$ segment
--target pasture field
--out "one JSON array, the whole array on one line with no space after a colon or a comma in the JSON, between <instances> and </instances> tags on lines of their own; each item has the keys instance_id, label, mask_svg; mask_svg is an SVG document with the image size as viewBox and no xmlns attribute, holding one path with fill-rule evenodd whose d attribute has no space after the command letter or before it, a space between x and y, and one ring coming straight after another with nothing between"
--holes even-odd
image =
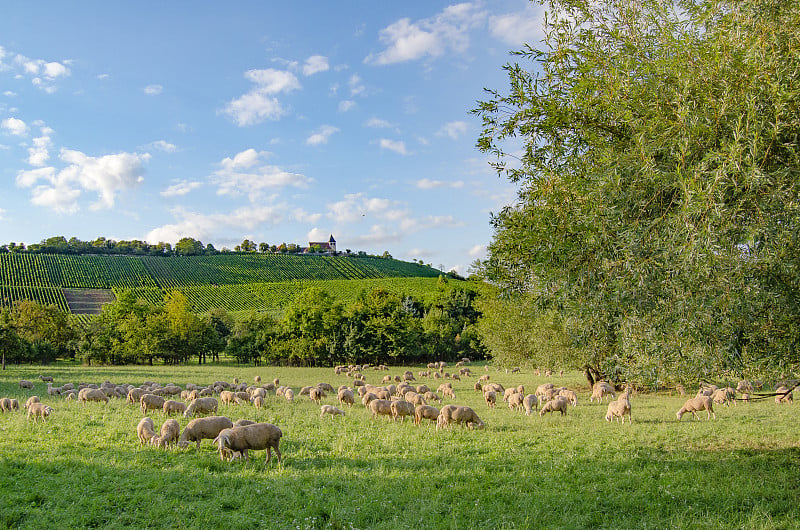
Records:
<instances>
[{"instance_id":1,"label":"pasture field","mask_svg":"<svg viewBox=\"0 0 800 530\"><path fill-rule=\"evenodd\" d=\"M299 394L293 404L271 394L264 409L220 404L221 415L274 423L283 430L281 466L275 459L264 469L265 452L252 452L249 463L221 461L208 439L196 448L161 450L137 445L136 428L142 411L122 400L84 405L49 396L38 374L54 376L55 384L110 381L138 385L145 381L206 384L219 380L252 382L255 375L295 388L325 381L336 387L351 380L329 368L240 367L234 365L159 367L12 366L0 373L0 396L24 400L34 393L55 409L46 423L27 422L23 411L0 414L0 527L40 529L54 525L67 528L483 528L800 528L800 428L797 404L777 405L771 400L715 408L717 420L676 420L675 413L687 398L666 394L637 394L632 397L633 425L608 424L604 419L607 404L589 403L587 385L578 372L546 379L529 373L508 374L490 368L491 380L507 386L525 384L527 394L547 380L579 391L579 404L564 416L529 416L509 410L504 402L491 411L472 387L484 366L473 364L474 377L452 382L458 399L443 402L472 406L486 423L484 430L436 430L434 424L394 423L385 417L372 420L362 405L354 405L344 418L319 417L319 406ZM376 385L387 372L367 370L367 381ZM19 389L20 378L36 381L34 391ZM418 381L435 389L440 381L418 377ZM159 413L150 413L158 428L165 418ZM407 368L395 367L388 374L400 374ZM333 395L322 402L339 406Z\"/></svg>"}]
</instances>

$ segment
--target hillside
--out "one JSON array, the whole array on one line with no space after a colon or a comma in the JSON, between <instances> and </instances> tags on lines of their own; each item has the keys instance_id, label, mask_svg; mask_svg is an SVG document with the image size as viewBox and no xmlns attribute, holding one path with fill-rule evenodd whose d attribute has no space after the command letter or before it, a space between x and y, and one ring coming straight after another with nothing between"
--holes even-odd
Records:
<instances>
[{"instance_id":1,"label":"hillside","mask_svg":"<svg viewBox=\"0 0 800 530\"><path fill-rule=\"evenodd\" d=\"M271 254L225 254L209 256L176 256L170 257L35 254L0 253L0 306L9 306L17 300L28 299L44 304L52 304L67 312L89 314L98 312L102 303L113 300L115 293L130 289L140 297L151 302L160 302L166 292L176 290L184 292L197 313L221 306L230 311L279 310L310 284L319 286L338 298L350 298L365 288L378 287L419 295L432 290L440 271L419 264L384 258L357 256L319 256ZM96 290L106 290L105 296Z\"/></svg>"}]
</instances>

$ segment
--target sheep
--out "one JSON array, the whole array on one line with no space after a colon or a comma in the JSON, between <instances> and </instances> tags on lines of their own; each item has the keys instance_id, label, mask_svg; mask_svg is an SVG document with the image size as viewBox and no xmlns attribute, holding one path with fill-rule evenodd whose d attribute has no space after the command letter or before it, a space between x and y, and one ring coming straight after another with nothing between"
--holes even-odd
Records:
<instances>
[{"instance_id":1,"label":"sheep","mask_svg":"<svg viewBox=\"0 0 800 530\"><path fill-rule=\"evenodd\" d=\"M486 403L489 408L495 408L496 402L496 393L493 391L488 391L484 393L484 399Z\"/></svg>"},{"instance_id":2,"label":"sheep","mask_svg":"<svg viewBox=\"0 0 800 530\"><path fill-rule=\"evenodd\" d=\"M34 395L29 397L24 406L25 409L29 409L29 408L33 403L37 403L40 402L40 398L38 396Z\"/></svg>"},{"instance_id":3,"label":"sheep","mask_svg":"<svg viewBox=\"0 0 800 530\"><path fill-rule=\"evenodd\" d=\"M233 427L237 427L256 424L255 423L257 422L251 420L245 419L240 419L233 423Z\"/></svg>"},{"instance_id":4,"label":"sheep","mask_svg":"<svg viewBox=\"0 0 800 530\"><path fill-rule=\"evenodd\" d=\"M786 386L782 385L776 389L776 394L780 394L775 396L775 403L793 403L793 394Z\"/></svg>"},{"instance_id":5,"label":"sheep","mask_svg":"<svg viewBox=\"0 0 800 530\"><path fill-rule=\"evenodd\" d=\"M248 454L249 450L267 450L267 455L265 461L265 468L271 459L271 452L274 448L279 465L282 457L279 447L282 432L277 426L267 423L256 423L256 424L233 428L224 429L214 438L213 443L217 445L220 453L220 458L224 460L226 454L231 454L239 452L243 455L246 462L249 458Z\"/></svg>"},{"instance_id":6,"label":"sheep","mask_svg":"<svg viewBox=\"0 0 800 530\"><path fill-rule=\"evenodd\" d=\"M140 399L142 395L143 395L149 392L144 389L140 388L132 388L127 394L126 399L127 403L140 403Z\"/></svg>"},{"instance_id":7,"label":"sheep","mask_svg":"<svg viewBox=\"0 0 800 530\"><path fill-rule=\"evenodd\" d=\"M54 381L53 377L49 376L39 375L39 379L44 382L48 382L53 383Z\"/></svg>"},{"instance_id":8,"label":"sheep","mask_svg":"<svg viewBox=\"0 0 800 530\"><path fill-rule=\"evenodd\" d=\"M309 398L317 404L319 405L322 399L326 397L326 393L321 388L317 387L312 387L309 392Z\"/></svg>"},{"instance_id":9,"label":"sheep","mask_svg":"<svg viewBox=\"0 0 800 530\"><path fill-rule=\"evenodd\" d=\"M153 420L149 417L143 417L137 426L137 435L139 442L140 446L148 442L156 435Z\"/></svg>"},{"instance_id":10,"label":"sheep","mask_svg":"<svg viewBox=\"0 0 800 530\"><path fill-rule=\"evenodd\" d=\"M354 394L352 390L348 388L344 388L339 390L337 394L337 398L341 404L347 404L349 408L353 406L354 400Z\"/></svg>"},{"instance_id":11,"label":"sheep","mask_svg":"<svg viewBox=\"0 0 800 530\"><path fill-rule=\"evenodd\" d=\"M184 413L184 417L188 418L192 417L196 414L213 414L217 412L218 406L218 402L215 398L209 397L197 398L189 405Z\"/></svg>"},{"instance_id":12,"label":"sheep","mask_svg":"<svg viewBox=\"0 0 800 530\"><path fill-rule=\"evenodd\" d=\"M47 382L47 391L48 395L52 396L59 395L61 393L59 388L55 388L53 387L51 382Z\"/></svg>"},{"instance_id":13,"label":"sheep","mask_svg":"<svg viewBox=\"0 0 800 530\"><path fill-rule=\"evenodd\" d=\"M163 397L153 394L144 394L140 399L140 405L142 412L142 414L146 414L148 410L159 410L163 411L164 405L166 401Z\"/></svg>"},{"instance_id":14,"label":"sheep","mask_svg":"<svg viewBox=\"0 0 800 530\"><path fill-rule=\"evenodd\" d=\"M714 391L711 396L715 404L723 404L727 406L732 402L735 404L735 390L730 387L725 388L720 388Z\"/></svg>"},{"instance_id":15,"label":"sheep","mask_svg":"<svg viewBox=\"0 0 800 530\"><path fill-rule=\"evenodd\" d=\"M622 424L624 424L624 417L627 412L629 420L629 424L632 424L631 405L626 392L620 396L617 400L609 402L607 412L605 418L607 422L612 422L615 417L621 420Z\"/></svg>"},{"instance_id":16,"label":"sheep","mask_svg":"<svg viewBox=\"0 0 800 530\"><path fill-rule=\"evenodd\" d=\"M11 411L11 398L7 398L3 397L5 398L0 398L0 412L4 413L8 411Z\"/></svg>"},{"instance_id":17,"label":"sheep","mask_svg":"<svg viewBox=\"0 0 800 530\"><path fill-rule=\"evenodd\" d=\"M10 410L19 410L20 407L17 399L12 398L11 400L10 398Z\"/></svg>"},{"instance_id":18,"label":"sheep","mask_svg":"<svg viewBox=\"0 0 800 530\"><path fill-rule=\"evenodd\" d=\"M535 396L536 395L538 399L546 395L547 390L554 388L554 384L552 383L543 383L538 386L535 392Z\"/></svg>"},{"instance_id":19,"label":"sheep","mask_svg":"<svg viewBox=\"0 0 800 530\"><path fill-rule=\"evenodd\" d=\"M25 389L33 389L34 387L33 383L30 381L24 380L20 380L19 383L20 388Z\"/></svg>"},{"instance_id":20,"label":"sheep","mask_svg":"<svg viewBox=\"0 0 800 530\"><path fill-rule=\"evenodd\" d=\"M524 395L517 392L509 396L508 403L509 409L513 410L516 409L521 409L523 406Z\"/></svg>"},{"instance_id":21,"label":"sheep","mask_svg":"<svg viewBox=\"0 0 800 530\"><path fill-rule=\"evenodd\" d=\"M447 387L442 390L442 395L443 397L447 397L455 401L456 397L456 396L452 388L448 387Z\"/></svg>"},{"instance_id":22,"label":"sheep","mask_svg":"<svg viewBox=\"0 0 800 530\"><path fill-rule=\"evenodd\" d=\"M406 416L413 416L415 412L415 406L412 402L401 400L396 401L392 401L390 407L394 422L399 417L403 422Z\"/></svg>"},{"instance_id":23,"label":"sheep","mask_svg":"<svg viewBox=\"0 0 800 530\"><path fill-rule=\"evenodd\" d=\"M429 391L424 394L423 398L424 398L426 402L430 402L435 401L439 403L443 402L442 401L442 398L437 394L433 392Z\"/></svg>"},{"instance_id":24,"label":"sheep","mask_svg":"<svg viewBox=\"0 0 800 530\"><path fill-rule=\"evenodd\" d=\"M193 419L187 424L182 433L178 442L179 448L186 448L191 442L195 442L199 451L201 439L214 439L224 429L233 427L233 423L229 418L222 416L210 416L206 417Z\"/></svg>"},{"instance_id":25,"label":"sheep","mask_svg":"<svg viewBox=\"0 0 800 530\"><path fill-rule=\"evenodd\" d=\"M439 426L446 427L452 423L460 424L471 429L475 428L480 429L484 428L485 424L478 416L472 408L465 406L444 406L437 418L437 429Z\"/></svg>"},{"instance_id":26,"label":"sheep","mask_svg":"<svg viewBox=\"0 0 800 530\"><path fill-rule=\"evenodd\" d=\"M513 394L518 393L517 388L509 388L504 391L502 400L505 402L508 402L510 396Z\"/></svg>"},{"instance_id":27,"label":"sheep","mask_svg":"<svg viewBox=\"0 0 800 530\"><path fill-rule=\"evenodd\" d=\"M345 416L345 412L337 407L330 405L322 405L321 410L320 417L324 417L325 413L331 415L332 417L338 415Z\"/></svg>"},{"instance_id":28,"label":"sheep","mask_svg":"<svg viewBox=\"0 0 800 530\"><path fill-rule=\"evenodd\" d=\"M392 402L387 400L374 399L369 402L369 407L372 413L372 418L375 419L379 415L392 416L393 412L391 406Z\"/></svg>"},{"instance_id":29,"label":"sheep","mask_svg":"<svg viewBox=\"0 0 800 530\"><path fill-rule=\"evenodd\" d=\"M220 393L220 401L224 404L232 404L237 405L241 403L240 399L236 396L235 392L226 390Z\"/></svg>"},{"instance_id":30,"label":"sheep","mask_svg":"<svg viewBox=\"0 0 800 530\"><path fill-rule=\"evenodd\" d=\"M428 419L433 421L437 421L440 411L436 408L432 406L424 405L420 405L415 408L414 415L414 421L416 425L420 425L422 419Z\"/></svg>"},{"instance_id":31,"label":"sheep","mask_svg":"<svg viewBox=\"0 0 800 530\"><path fill-rule=\"evenodd\" d=\"M753 386L749 381L745 380L742 380L737 383L736 391L742 393L746 392L748 393L752 393L753 391Z\"/></svg>"},{"instance_id":32,"label":"sheep","mask_svg":"<svg viewBox=\"0 0 800 530\"><path fill-rule=\"evenodd\" d=\"M370 403L374 400L378 399L377 395L371 392L366 392L362 397L362 403L365 407L369 407Z\"/></svg>"},{"instance_id":33,"label":"sheep","mask_svg":"<svg viewBox=\"0 0 800 530\"><path fill-rule=\"evenodd\" d=\"M547 413L558 411L561 412L562 416L566 415L568 402L566 398L561 397L557 397L554 399L546 402L542 407L539 413L540 417Z\"/></svg>"},{"instance_id":34,"label":"sheep","mask_svg":"<svg viewBox=\"0 0 800 530\"><path fill-rule=\"evenodd\" d=\"M261 383L262 380L260 376L256 375L254 378L254 381L256 384Z\"/></svg>"},{"instance_id":35,"label":"sheep","mask_svg":"<svg viewBox=\"0 0 800 530\"><path fill-rule=\"evenodd\" d=\"M293 389L289 388L286 388L284 392L284 396L287 401L292 402L294 401L294 393Z\"/></svg>"},{"instance_id":36,"label":"sheep","mask_svg":"<svg viewBox=\"0 0 800 530\"><path fill-rule=\"evenodd\" d=\"M697 396L694 398L687 400L681 409L675 414L679 422L685 412L691 412L694 418L699 419L699 418L696 412L702 410L707 410L707 419L716 418L716 416L713 410L713 399L709 396Z\"/></svg>"},{"instance_id":37,"label":"sheep","mask_svg":"<svg viewBox=\"0 0 800 530\"><path fill-rule=\"evenodd\" d=\"M108 403L108 398L104 392L100 389L84 388L79 391L78 396L78 400L83 404L89 401L94 401Z\"/></svg>"},{"instance_id":38,"label":"sheep","mask_svg":"<svg viewBox=\"0 0 800 530\"><path fill-rule=\"evenodd\" d=\"M28 407L27 418L29 421L32 415L34 422L37 422L37 418L42 418L42 422L53 412L52 408L40 402L37 402L32 404Z\"/></svg>"},{"instance_id":39,"label":"sheep","mask_svg":"<svg viewBox=\"0 0 800 530\"><path fill-rule=\"evenodd\" d=\"M168 419L162 424L159 436L154 436L150 441L152 445L162 448L167 448L170 444L174 445L178 442L180 431L179 423L174 419Z\"/></svg>"},{"instance_id":40,"label":"sheep","mask_svg":"<svg viewBox=\"0 0 800 530\"><path fill-rule=\"evenodd\" d=\"M538 410L539 401L535 394L530 394L525 396L523 400L523 406L525 410L525 415L531 415L531 410Z\"/></svg>"},{"instance_id":41,"label":"sheep","mask_svg":"<svg viewBox=\"0 0 800 530\"><path fill-rule=\"evenodd\" d=\"M252 398L252 402L255 408L260 409L264 406L264 400L265 399L260 396L256 396Z\"/></svg>"},{"instance_id":42,"label":"sheep","mask_svg":"<svg viewBox=\"0 0 800 530\"><path fill-rule=\"evenodd\" d=\"M568 402L574 407L578 404L576 392L567 389L560 390L558 395L567 398Z\"/></svg>"},{"instance_id":43,"label":"sheep","mask_svg":"<svg viewBox=\"0 0 800 530\"><path fill-rule=\"evenodd\" d=\"M183 414L187 407L185 403L179 401L173 400L168 400L164 402L162 409L164 415L169 416L173 414Z\"/></svg>"},{"instance_id":44,"label":"sheep","mask_svg":"<svg viewBox=\"0 0 800 530\"><path fill-rule=\"evenodd\" d=\"M616 394L612 386L608 383L603 381L599 381L594 384L590 398L590 402L592 402L596 399L602 403L603 398L610 395L615 399L617 398Z\"/></svg>"}]
</instances>

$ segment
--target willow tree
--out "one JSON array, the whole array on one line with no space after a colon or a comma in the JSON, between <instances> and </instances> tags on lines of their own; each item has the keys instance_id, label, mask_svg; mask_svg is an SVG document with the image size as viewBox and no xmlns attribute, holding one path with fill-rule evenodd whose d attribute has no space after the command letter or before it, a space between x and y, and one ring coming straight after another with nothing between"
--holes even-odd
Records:
<instances>
[{"instance_id":1,"label":"willow tree","mask_svg":"<svg viewBox=\"0 0 800 530\"><path fill-rule=\"evenodd\" d=\"M764 371L787 372L797 368L800 336L798 225L798 147L800 132L800 6L793 0L694 1L612 0L605 2L554 0L548 3L544 41L515 53L516 61L505 66L511 84L507 94L491 90L474 111L484 121L478 148L497 157L493 163L499 175L518 185L518 200L492 216L494 232L484 273L508 292L535 296L541 307L560 310L584 364L603 374L654 380Z\"/></svg>"}]
</instances>

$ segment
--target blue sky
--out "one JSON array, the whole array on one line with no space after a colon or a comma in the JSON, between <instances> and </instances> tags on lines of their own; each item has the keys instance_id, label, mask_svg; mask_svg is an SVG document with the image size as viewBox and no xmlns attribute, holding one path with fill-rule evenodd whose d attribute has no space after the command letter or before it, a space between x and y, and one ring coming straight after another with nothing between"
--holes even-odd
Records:
<instances>
[{"instance_id":1,"label":"blue sky","mask_svg":"<svg viewBox=\"0 0 800 530\"><path fill-rule=\"evenodd\" d=\"M525 0L496 0L458 3L430 1L262 2L12 2L3 4L0 33L0 242L34 243L54 235L90 240L99 236L173 243L186 236L229 249L246 238L259 242L305 244L335 235L339 247L379 254L387 250L397 259L417 260L464 273L491 240L490 213L515 200L515 188L490 170L487 157L474 148L481 124L469 111L484 97L484 87L507 92L508 80L502 69L511 51L541 40L542 8Z\"/></svg>"}]
</instances>

